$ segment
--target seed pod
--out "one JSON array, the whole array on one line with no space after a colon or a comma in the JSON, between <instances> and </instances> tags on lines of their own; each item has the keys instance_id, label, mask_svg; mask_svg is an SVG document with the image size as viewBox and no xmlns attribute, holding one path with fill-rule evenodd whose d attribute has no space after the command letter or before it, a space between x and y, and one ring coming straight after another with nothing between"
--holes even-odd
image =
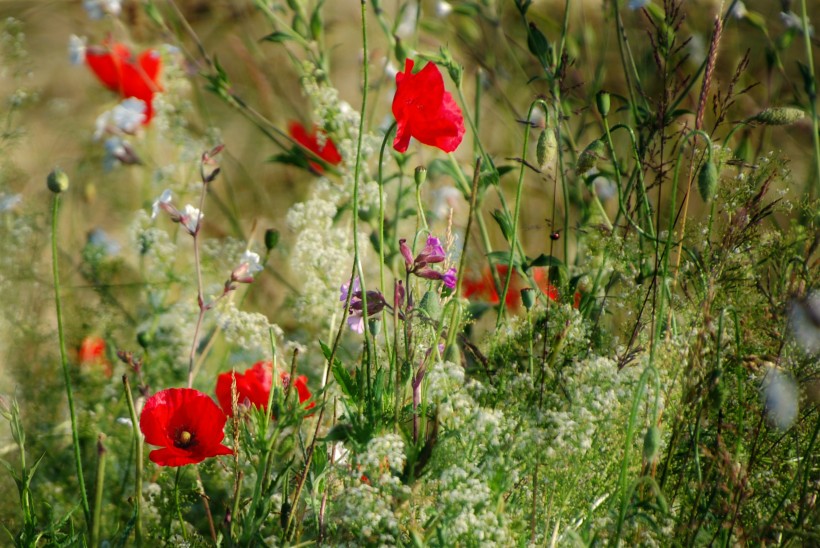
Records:
<instances>
[{"instance_id":1,"label":"seed pod","mask_svg":"<svg viewBox=\"0 0 820 548\"><path fill-rule=\"evenodd\" d=\"M803 110L791 107L774 107L763 110L753 119L765 125L789 125L804 118L805 114Z\"/></svg>"},{"instance_id":2,"label":"seed pod","mask_svg":"<svg viewBox=\"0 0 820 548\"><path fill-rule=\"evenodd\" d=\"M599 138L588 145L584 151L579 156L576 165L576 172L579 174L583 174L594 168L604 152L604 143Z\"/></svg>"},{"instance_id":3,"label":"seed pod","mask_svg":"<svg viewBox=\"0 0 820 548\"><path fill-rule=\"evenodd\" d=\"M661 439L661 433L660 428L656 425L652 425L647 431L644 437L643 450L643 456L646 462L651 463L656 461L659 454Z\"/></svg>"},{"instance_id":4,"label":"seed pod","mask_svg":"<svg viewBox=\"0 0 820 548\"><path fill-rule=\"evenodd\" d=\"M266 230L264 236L264 242L267 250L271 251L277 247L280 238L280 234L278 230L270 228Z\"/></svg>"},{"instance_id":5,"label":"seed pod","mask_svg":"<svg viewBox=\"0 0 820 548\"><path fill-rule=\"evenodd\" d=\"M47 177L47 186L49 190L56 194L66 191L69 187L69 178L66 173L58 167L52 170Z\"/></svg>"},{"instance_id":6,"label":"seed pod","mask_svg":"<svg viewBox=\"0 0 820 548\"><path fill-rule=\"evenodd\" d=\"M441 306L437 292L431 291L427 291L423 296L419 304L419 309L429 318L433 320L438 320L441 314Z\"/></svg>"},{"instance_id":7,"label":"seed pod","mask_svg":"<svg viewBox=\"0 0 820 548\"><path fill-rule=\"evenodd\" d=\"M536 155L539 169L543 170L548 166L554 163L554 161L557 149L557 143L554 131L546 127L541 133L537 142Z\"/></svg>"},{"instance_id":8,"label":"seed pod","mask_svg":"<svg viewBox=\"0 0 820 548\"><path fill-rule=\"evenodd\" d=\"M596 105L601 116L605 118L607 117L610 110L610 94L602 90L596 94Z\"/></svg>"},{"instance_id":9,"label":"seed pod","mask_svg":"<svg viewBox=\"0 0 820 548\"><path fill-rule=\"evenodd\" d=\"M700 170L698 177L698 189L703 200L708 203L713 198L718 186L718 171L714 162L710 159L703 164Z\"/></svg>"},{"instance_id":10,"label":"seed pod","mask_svg":"<svg viewBox=\"0 0 820 548\"><path fill-rule=\"evenodd\" d=\"M456 344L452 344L446 347L443 358L446 362L450 362L456 364L460 364L462 363L460 350Z\"/></svg>"},{"instance_id":11,"label":"seed pod","mask_svg":"<svg viewBox=\"0 0 820 548\"><path fill-rule=\"evenodd\" d=\"M530 288L525 288L521 290L521 295L522 301L525 307L528 311L531 310L534 305L535 299L534 289Z\"/></svg>"}]
</instances>

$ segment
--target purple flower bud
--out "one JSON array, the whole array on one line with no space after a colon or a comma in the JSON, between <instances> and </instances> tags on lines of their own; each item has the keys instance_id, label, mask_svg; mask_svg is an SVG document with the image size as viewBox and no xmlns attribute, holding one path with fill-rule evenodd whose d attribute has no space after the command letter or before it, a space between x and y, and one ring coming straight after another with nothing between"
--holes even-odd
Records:
<instances>
[{"instance_id":1,"label":"purple flower bud","mask_svg":"<svg viewBox=\"0 0 820 548\"><path fill-rule=\"evenodd\" d=\"M405 298L405 289L403 284L401 280L396 282L394 289L394 308L399 309L403 306Z\"/></svg>"},{"instance_id":2,"label":"purple flower bud","mask_svg":"<svg viewBox=\"0 0 820 548\"><path fill-rule=\"evenodd\" d=\"M446 258L444 250L439 239L433 236L428 236L425 248L421 252L416 258L415 262L420 265L424 263L428 264L433 263L443 262Z\"/></svg>"},{"instance_id":3,"label":"purple flower bud","mask_svg":"<svg viewBox=\"0 0 820 548\"><path fill-rule=\"evenodd\" d=\"M400 251L405 261L406 267L408 271L412 270L414 264L414 260L412 256L412 252L406 244L406 239L400 239L399 241Z\"/></svg>"},{"instance_id":4,"label":"purple flower bud","mask_svg":"<svg viewBox=\"0 0 820 548\"><path fill-rule=\"evenodd\" d=\"M450 289L455 289L457 281L456 271L457 272L456 268L451 267L441 278L445 285Z\"/></svg>"},{"instance_id":5,"label":"purple flower bud","mask_svg":"<svg viewBox=\"0 0 820 548\"><path fill-rule=\"evenodd\" d=\"M425 266L416 270L414 273L419 277L431 280L441 280L443 275L439 272L431 268Z\"/></svg>"}]
</instances>

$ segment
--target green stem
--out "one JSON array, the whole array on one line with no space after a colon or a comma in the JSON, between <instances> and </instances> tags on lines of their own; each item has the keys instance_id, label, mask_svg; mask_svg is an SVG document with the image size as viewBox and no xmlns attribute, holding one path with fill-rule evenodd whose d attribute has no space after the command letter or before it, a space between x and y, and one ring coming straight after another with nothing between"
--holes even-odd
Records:
<instances>
[{"instance_id":1,"label":"green stem","mask_svg":"<svg viewBox=\"0 0 820 548\"><path fill-rule=\"evenodd\" d=\"M59 206L60 198L59 194L55 194L52 209L52 247L53 277L55 292L55 303L61 361L70 416L73 447L77 479L79 485L81 500L81 504L87 525L92 525L91 513L84 479L81 456L78 428L70 377L62 318L62 308L60 291L57 238Z\"/></svg>"},{"instance_id":2,"label":"green stem","mask_svg":"<svg viewBox=\"0 0 820 548\"><path fill-rule=\"evenodd\" d=\"M101 433L98 442L98 464L96 478L94 506L93 522L90 541L90 546L95 547L99 545L103 496L105 471L106 451L103 446L103 436Z\"/></svg>"},{"instance_id":3,"label":"green stem","mask_svg":"<svg viewBox=\"0 0 820 548\"><path fill-rule=\"evenodd\" d=\"M122 379L131 421L136 455L135 472L135 491L134 495L135 513L135 542L138 547L142 545L142 524L141 520L142 490L143 452L142 436L139 428L139 424L130 384L126 375L123 375Z\"/></svg>"},{"instance_id":4,"label":"green stem","mask_svg":"<svg viewBox=\"0 0 820 548\"><path fill-rule=\"evenodd\" d=\"M176 472L174 486L174 495L175 507L183 538L187 542L189 542L187 530L185 526L185 522L183 518L179 500L179 484L183 467L179 465Z\"/></svg>"},{"instance_id":5,"label":"green stem","mask_svg":"<svg viewBox=\"0 0 820 548\"><path fill-rule=\"evenodd\" d=\"M813 186L810 178L808 185L808 193L810 197L813 191L820 194L820 137L818 123L818 117L816 101L817 96L816 89L817 81L815 75L811 40L809 26L809 21L807 13L806 0L801 0L802 16L802 29L806 54L807 68L809 72L811 80L807 86L807 91L812 121L812 133L814 149L814 162L815 166L814 181Z\"/></svg>"}]
</instances>

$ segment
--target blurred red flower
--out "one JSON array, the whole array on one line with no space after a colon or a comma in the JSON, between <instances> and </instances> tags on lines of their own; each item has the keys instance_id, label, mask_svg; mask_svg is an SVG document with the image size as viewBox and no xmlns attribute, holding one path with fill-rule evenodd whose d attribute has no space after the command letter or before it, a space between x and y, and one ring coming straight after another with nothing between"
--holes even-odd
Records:
<instances>
[{"instance_id":1,"label":"blurred red flower","mask_svg":"<svg viewBox=\"0 0 820 548\"><path fill-rule=\"evenodd\" d=\"M147 50L137 57L133 56L130 50L126 45L116 42L107 42L101 46L93 46L88 48L85 55L86 63L105 87L117 93L123 98L133 97L141 100L146 104L145 119L143 124L148 124L153 116L153 107L152 103L154 93L163 90L158 81L161 68L161 58L157 50Z\"/></svg>"},{"instance_id":2,"label":"blurred red flower","mask_svg":"<svg viewBox=\"0 0 820 548\"><path fill-rule=\"evenodd\" d=\"M338 165L342 160L341 156L332 140L323 132L324 138L324 143L320 145L318 137L320 130L314 126L312 133L308 133L303 125L295 121L290 123L288 128L290 136L297 142L309 150L313 152L329 164L334 165ZM317 162L309 160L309 165L316 173L321 174L325 171L322 165Z\"/></svg>"},{"instance_id":3,"label":"blurred red flower","mask_svg":"<svg viewBox=\"0 0 820 548\"><path fill-rule=\"evenodd\" d=\"M140 418L140 428L145 437L145 442L163 448L151 451L149 459L160 466L179 466L198 463L209 457L232 454L233 450L221 443L224 438L224 428L227 418L210 397L194 389L182 388L163 390L150 397L146 402Z\"/></svg>"},{"instance_id":4,"label":"blurred red flower","mask_svg":"<svg viewBox=\"0 0 820 548\"><path fill-rule=\"evenodd\" d=\"M397 123L397 131L393 146L398 152L406 152L411 136L426 145L434 146L445 152L452 152L458 147L462 140L465 131L462 112L449 92L445 90L442 76L437 66L430 62L416 74L411 73L415 62L407 58L404 72L398 72L396 76L396 91L392 105L392 111Z\"/></svg>"},{"instance_id":5,"label":"blurred red flower","mask_svg":"<svg viewBox=\"0 0 820 548\"><path fill-rule=\"evenodd\" d=\"M227 372L219 375L217 379L216 394L222 408L228 416L232 416L231 393L232 377L235 376L239 405L254 406L260 409L266 409L272 384L272 362L259 361L243 373ZM311 394L307 386L307 376L299 376L294 383L298 393L300 404L311 398ZM289 379L289 374L282 372L281 376L282 386L287 387ZM315 403L311 403L306 409L314 408Z\"/></svg>"},{"instance_id":6,"label":"blurred red flower","mask_svg":"<svg viewBox=\"0 0 820 548\"><path fill-rule=\"evenodd\" d=\"M500 298L496 289L490 269L486 267L482 272L481 277L465 275L462 288L464 297L488 302L492 304L499 304ZM521 303L521 290L528 287L527 280L521 278L517 271L513 270L508 291L505 300L505 305L510 309L518 308ZM540 290L553 301L558 301L558 291L556 287L548 283L546 269L536 267L531 270L533 279ZM495 267L503 286L508 270L508 265L498 264Z\"/></svg>"},{"instance_id":7,"label":"blurred red flower","mask_svg":"<svg viewBox=\"0 0 820 548\"><path fill-rule=\"evenodd\" d=\"M81 342L78 352L78 360L81 365L99 366L103 368L104 372L107 377L111 377L112 373L112 368L105 355L106 345L103 338L96 336L86 336Z\"/></svg>"}]
</instances>

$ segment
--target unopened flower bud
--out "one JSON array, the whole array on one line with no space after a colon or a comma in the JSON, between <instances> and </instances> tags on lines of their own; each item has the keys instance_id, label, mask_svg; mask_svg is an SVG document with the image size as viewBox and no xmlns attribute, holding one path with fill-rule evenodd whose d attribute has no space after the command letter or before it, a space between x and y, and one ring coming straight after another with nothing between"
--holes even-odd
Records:
<instances>
[{"instance_id":1,"label":"unopened flower bud","mask_svg":"<svg viewBox=\"0 0 820 548\"><path fill-rule=\"evenodd\" d=\"M47 185L49 190L56 194L66 191L69 187L69 178L65 172L58 167L56 167L51 171L47 177Z\"/></svg>"},{"instance_id":2,"label":"unopened flower bud","mask_svg":"<svg viewBox=\"0 0 820 548\"><path fill-rule=\"evenodd\" d=\"M280 234L278 230L270 228L265 231L264 240L265 246L268 251L271 251L277 247L280 238Z\"/></svg>"},{"instance_id":3,"label":"unopened flower bud","mask_svg":"<svg viewBox=\"0 0 820 548\"><path fill-rule=\"evenodd\" d=\"M790 107L774 107L763 110L753 119L765 125L790 125L804 118L805 112L801 109Z\"/></svg>"},{"instance_id":4,"label":"unopened flower bud","mask_svg":"<svg viewBox=\"0 0 820 548\"><path fill-rule=\"evenodd\" d=\"M596 166L597 162L601 158L604 151L604 143L599 139L597 139L589 144L583 152L579 156L576 165L576 173L581 174L586 173Z\"/></svg>"},{"instance_id":5,"label":"unopened flower bud","mask_svg":"<svg viewBox=\"0 0 820 548\"><path fill-rule=\"evenodd\" d=\"M704 202L708 202L714 197L718 184L718 171L714 162L710 159L708 159L701 168L698 177L698 188L701 196Z\"/></svg>"},{"instance_id":6,"label":"unopened flower bud","mask_svg":"<svg viewBox=\"0 0 820 548\"><path fill-rule=\"evenodd\" d=\"M554 162L557 149L557 143L554 131L549 128L545 128L541 133L538 140L536 150L536 157L539 169L543 170Z\"/></svg>"},{"instance_id":7,"label":"unopened flower bud","mask_svg":"<svg viewBox=\"0 0 820 548\"><path fill-rule=\"evenodd\" d=\"M436 292L428 290L423 296L419 304L419 308L429 319L437 320L441 314L441 306L438 295Z\"/></svg>"},{"instance_id":8,"label":"unopened flower bud","mask_svg":"<svg viewBox=\"0 0 820 548\"><path fill-rule=\"evenodd\" d=\"M427 173L427 168L423 166L417 166L414 173L414 177L417 187L422 185L426 181Z\"/></svg>"},{"instance_id":9,"label":"unopened flower bud","mask_svg":"<svg viewBox=\"0 0 820 548\"><path fill-rule=\"evenodd\" d=\"M404 259L407 271L413 270L414 260L411 250L406 243L406 239L400 239L399 242L400 252Z\"/></svg>"},{"instance_id":10,"label":"unopened flower bud","mask_svg":"<svg viewBox=\"0 0 820 548\"><path fill-rule=\"evenodd\" d=\"M522 301L524 305L527 310L531 310L534 305L535 301L535 296L533 288L525 288L521 290L521 295Z\"/></svg>"},{"instance_id":11,"label":"unopened flower bud","mask_svg":"<svg viewBox=\"0 0 820 548\"><path fill-rule=\"evenodd\" d=\"M456 344L452 344L446 347L443 357L445 361L457 364L461 364L461 354L459 349Z\"/></svg>"},{"instance_id":12,"label":"unopened flower bud","mask_svg":"<svg viewBox=\"0 0 820 548\"><path fill-rule=\"evenodd\" d=\"M602 117L606 118L610 110L610 95L606 91L600 90L596 95L596 102L597 108Z\"/></svg>"}]
</instances>

